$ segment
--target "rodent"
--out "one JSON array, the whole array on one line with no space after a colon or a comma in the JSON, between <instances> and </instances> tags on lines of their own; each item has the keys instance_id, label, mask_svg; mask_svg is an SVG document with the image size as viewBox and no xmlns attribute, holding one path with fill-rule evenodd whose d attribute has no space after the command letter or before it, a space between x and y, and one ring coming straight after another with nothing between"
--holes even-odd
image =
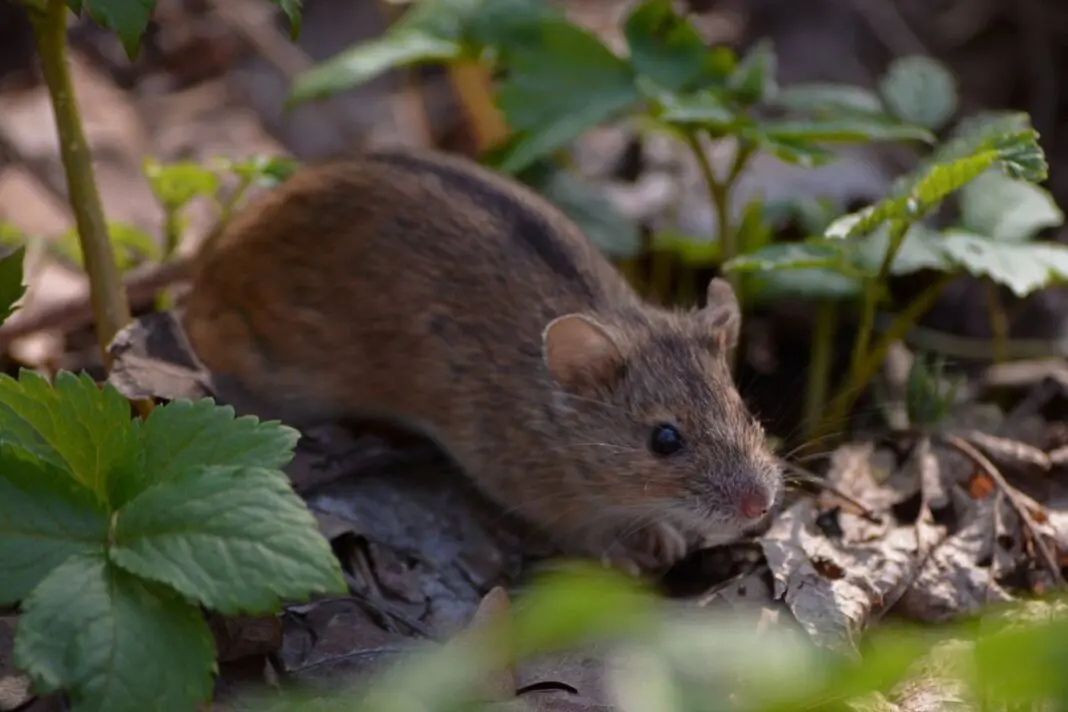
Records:
<instances>
[{"instance_id":1,"label":"rodent","mask_svg":"<svg viewBox=\"0 0 1068 712\"><path fill-rule=\"evenodd\" d=\"M240 209L219 237L196 259L180 320L194 352L214 375L218 396L238 410L302 427L347 416L402 422L433 438L489 498L550 535L569 553L594 556L635 573L662 571L686 556L690 545L723 543L763 520L781 494L781 472L762 431L733 385L726 356L738 339L740 308L728 282L712 279L705 308L684 311L647 305L572 221L536 192L467 158L428 150L379 150L300 168L286 182Z\"/></svg>"}]
</instances>

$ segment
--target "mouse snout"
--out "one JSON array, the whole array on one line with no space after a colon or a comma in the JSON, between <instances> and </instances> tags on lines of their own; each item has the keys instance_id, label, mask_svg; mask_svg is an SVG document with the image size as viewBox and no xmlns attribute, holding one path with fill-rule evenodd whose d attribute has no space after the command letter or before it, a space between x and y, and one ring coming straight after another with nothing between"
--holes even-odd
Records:
<instances>
[{"instance_id":1,"label":"mouse snout","mask_svg":"<svg viewBox=\"0 0 1068 712\"><path fill-rule=\"evenodd\" d=\"M758 520L767 514L771 504L771 498L770 494L762 489L756 488L751 488L743 491L739 494L738 503L739 512L744 519L753 520Z\"/></svg>"}]
</instances>

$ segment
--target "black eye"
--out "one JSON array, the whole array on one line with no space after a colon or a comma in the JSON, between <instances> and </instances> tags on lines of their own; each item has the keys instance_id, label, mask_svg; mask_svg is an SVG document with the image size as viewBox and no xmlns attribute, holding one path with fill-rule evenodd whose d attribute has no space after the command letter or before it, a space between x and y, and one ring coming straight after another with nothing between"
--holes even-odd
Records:
<instances>
[{"instance_id":1,"label":"black eye","mask_svg":"<svg viewBox=\"0 0 1068 712\"><path fill-rule=\"evenodd\" d=\"M664 457L669 456L677 452L683 448L684 442L681 434L675 426L670 424L663 423L655 426L653 429L649 446L652 452L657 455Z\"/></svg>"}]
</instances>

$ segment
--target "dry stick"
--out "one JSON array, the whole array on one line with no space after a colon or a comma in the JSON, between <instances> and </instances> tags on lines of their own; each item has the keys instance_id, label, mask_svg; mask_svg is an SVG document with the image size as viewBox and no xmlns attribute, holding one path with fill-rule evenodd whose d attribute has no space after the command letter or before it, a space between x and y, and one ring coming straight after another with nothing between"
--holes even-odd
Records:
<instances>
[{"instance_id":1,"label":"dry stick","mask_svg":"<svg viewBox=\"0 0 1068 712\"><path fill-rule=\"evenodd\" d=\"M1037 526L1019 492L1007 482L998 469L980 452L968 442L957 436L950 434L941 434L937 436L946 444L962 453L989 476L1004 494L1017 512L1026 527L1030 530L1036 547L1044 563L1062 587L1068 586L1062 574L1056 559L1042 538Z\"/></svg>"},{"instance_id":2,"label":"dry stick","mask_svg":"<svg viewBox=\"0 0 1068 712\"><path fill-rule=\"evenodd\" d=\"M788 479L792 481L803 482L833 494L857 510L857 515L874 524L882 523L879 517L868 507L858 500L847 494L825 480L793 463L780 459L779 461L781 466L794 472Z\"/></svg>"}]
</instances>

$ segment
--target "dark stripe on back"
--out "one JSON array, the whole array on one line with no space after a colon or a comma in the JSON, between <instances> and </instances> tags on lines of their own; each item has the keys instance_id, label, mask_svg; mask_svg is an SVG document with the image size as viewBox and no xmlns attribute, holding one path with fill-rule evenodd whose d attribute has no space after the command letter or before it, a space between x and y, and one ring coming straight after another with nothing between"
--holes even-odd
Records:
<instances>
[{"instance_id":1,"label":"dark stripe on back","mask_svg":"<svg viewBox=\"0 0 1068 712\"><path fill-rule=\"evenodd\" d=\"M516 242L535 256L553 272L584 293L592 302L596 297L591 287L589 277L581 272L570 253L554 236L554 228L551 222L542 215L522 203L514 196L468 171L421 157L414 153L369 153L368 158L378 162L434 175L451 187L475 200L479 205L503 221L508 229L518 238Z\"/></svg>"}]
</instances>

